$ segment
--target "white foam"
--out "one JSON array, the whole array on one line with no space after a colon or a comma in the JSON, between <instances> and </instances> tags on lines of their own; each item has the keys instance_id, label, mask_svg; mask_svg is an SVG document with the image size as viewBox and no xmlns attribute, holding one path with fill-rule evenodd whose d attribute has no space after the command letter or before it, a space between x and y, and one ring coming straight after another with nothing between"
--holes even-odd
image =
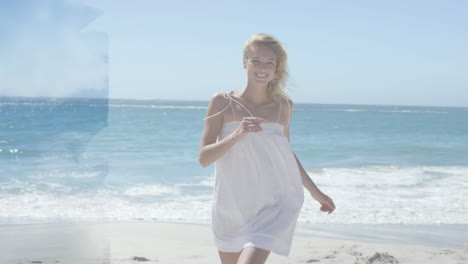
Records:
<instances>
[{"instance_id":1,"label":"white foam","mask_svg":"<svg viewBox=\"0 0 468 264\"><path fill-rule=\"evenodd\" d=\"M450 224L468 224L468 167L429 167L369 166L358 168L331 168L308 170L310 176L320 189L334 200L338 210L329 215L320 211L320 204L311 197L305 188L305 201L298 222L309 223L361 223L365 224L386 223L429 224L439 223ZM0 183L0 217L13 218L46 219L106 219L129 220L134 219L172 221L184 221L206 223L210 223L214 177L206 177L194 182L180 183L175 185L153 184L148 185L138 184L124 188L101 186L94 191L76 192L70 186L44 180L34 184L16 179ZM199 186L210 187L205 190Z\"/></svg>"},{"instance_id":2,"label":"white foam","mask_svg":"<svg viewBox=\"0 0 468 264\"><path fill-rule=\"evenodd\" d=\"M334 199L337 209L332 215L325 215L318 210L319 204L306 192L306 201L299 221L306 222L360 223L412 223L416 224L429 223L468 223L468 203L466 199L468 195L468 167L409 167L387 166L371 166L353 169L345 168L333 168L308 171L311 177L321 190Z\"/></svg>"},{"instance_id":3,"label":"white foam","mask_svg":"<svg viewBox=\"0 0 468 264\"><path fill-rule=\"evenodd\" d=\"M424 110L379 110L379 112L387 112L404 113L431 113L442 114L446 114L449 112L442 111Z\"/></svg>"},{"instance_id":4,"label":"white foam","mask_svg":"<svg viewBox=\"0 0 468 264\"><path fill-rule=\"evenodd\" d=\"M107 105L91 104L88 106L94 107L99 106L97 107L107 106L113 108L145 108L164 109L205 109L208 107L204 106L195 106L187 105L189 106L171 105L144 105L124 104L109 104Z\"/></svg>"},{"instance_id":5,"label":"white foam","mask_svg":"<svg viewBox=\"0 0 468 264\"><path fill-rule=\"evenodd\" d=\"M181 187L200 186L210 187L214 188L214 179L213 177L211 178L202 179L200 182L192 183L185 183L177 184L174 186Z\"/></svg>"},{"instance_id":6,"label":"white foam","mask_svg":"<svg viewBox=\"0 0 468 264\"><path fill-rule=\"evenodd\" d=\"M368 109L360 109L350 108L348 109L322 109L319 111L329 111L346 112L365 112L370 110Z\"/></svg>"},{"instance_id":7,"label":"white foam","mask_svg":"<svg viewBox=\"0 0 468 264\"><path fill-rule=\"evenodd\" d=\"M441 114L445 114L449 113L447 111L427 110L418 110L400 109L388 110L368 109L362 109L351 108L347 109L323 109L320 111L330 111L349 112L366 112L368 111L373 112L371 111L378 112L397 113L428 113Z\"/></svg>"},{"instance_id":8,"label":"white foam","mask_svg":"<svg viewBox=\"0 0 468 264\"><path fill-rule=\"evenodd\" d=\"M362 112L367 111L369 110L363 109L344 109L341 111L348 112Z\"/></svg>"},{"instance_id":9,"label":"white foam","mask_svg":"<svg viewBox=\"0 0 468 264\"><path fill-rule=\"evenodd\" d=\"M126 189L123 193L126 195L137 197L138 196L144 196L149 195L154 196L158 196L167 194L176 195L180 194L180 190L178 188L174 187L161 185L157 185L153 184L154 185L139 185Z\"/></svg>"},{"instance_id":10,"label":"white foam","mask_svg":"<svg viewBox=\"0 0 468 264\"><path fill-rule=\"evenodd\" d=\"M83 169L74 170L56 169L50 169L48 170L39 172L35 174L30 176L30 178L40 180L57 178L74 179L89 179L103 177L102 172L96 170L88 169L89 170ZM54 161L55 157L51 156L52 157L47 157L50 159L50 163ZM44 160L47 159L47 158L44 158Z\"/></svg>"},{"instance_id":11,"label":"white foam","mask_svg":"<svg viewBox=\"0 0 468 264\"><path fill-rule=\"evenodd\" d=\"M120 196L112 195L106 191L100 191L91 197L85 196L69 195L57 198L49 194L34 194L30 193L13 197L3 197L0 200L0 216L7 218L58 219L103 219L128 220L135 219L176 221L180 220L200 222L208 222L211 211L211 196L202 195L200 196L181 196L177 200L156 202L152 203L141 203L135 202Z\"/></svg>"},{"instance_id":12,"label":"white foam","mask_svg":"<svg viewBox=\"0 0 468 264\"><path fill-rule=\"evenodd\" d=\"M0 106L5 105L36 105L40 106L45 105L49 106L51 104L49 103L33 103L23 102L19 103L7 102L3 102L5 103L0 103Z\"/></svg>"},{"instance_id":13,"label":"white foam","mask_svg":"<svg viewBox=\"0 0 468 264\"><path fill-rule=\"evenodd\" d=\"M9 179L11 180L0 183L0 194L8 196L13 196L17 193L32 194L40 194L38 195L53 193L66 193L71 192L72 188L59 183L51 182L42 180L41 182L36 184L25 181L21 181L17 179Z\"/></svg>"}]
</instances>

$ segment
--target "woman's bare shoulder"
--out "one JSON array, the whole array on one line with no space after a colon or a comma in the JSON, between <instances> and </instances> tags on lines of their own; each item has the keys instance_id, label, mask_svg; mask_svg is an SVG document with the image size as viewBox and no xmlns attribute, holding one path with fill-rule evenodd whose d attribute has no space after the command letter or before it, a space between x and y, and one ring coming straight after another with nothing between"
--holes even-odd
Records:
<instances>
[{"instance_id":1,"label":"woman's bare shoulder","mask_svg":"<svg viewBox=\"0 0 468 264\"><path fill-rule=\"evenodd\" d=\"M293 106L293 102L289 97L285 96L281 99L282 105L280 113L280 122L283 126L287 127L289 125L289 121L291 117Z\"/></svg>"},{"instance_id":2,"label":"woman's bare shoulder","mask_svg":"<svg viewBox=\"0 0 468 264\"><path fill-rule=\"evenodd\" d=\"M211 107L216 108L217 108L227 105L225 104L229 102L229 99L225 96L226 92L217 92L213 94L210 99L210 103Z\"/></svg>"},{"instance_id":3,"label":"woman's bare shoulder","mask_svg":"<svg viewBox=\"0 0 468 264\"><path fill-rule=\"evenodd\" d=\"M286 95L286 97L285 95L282 99L284 103L285 102L287 106L288 104L291 110L293 108L293 104L294 104L292 100L291 98L290 100L290 97Z\"/></svg>"},{"instance_id":4,"label":"woman's bare shoulder","mask_svg":"<svg viewBox=\"0 0 468 264\"><path fill-rule=\"evenodd\" d=\"M227 92L221 91L220 92L216 92L213 94L212 94L211 98L214 99L228 99L225 97L226 93Z\"/></svg>"}]
</instances>

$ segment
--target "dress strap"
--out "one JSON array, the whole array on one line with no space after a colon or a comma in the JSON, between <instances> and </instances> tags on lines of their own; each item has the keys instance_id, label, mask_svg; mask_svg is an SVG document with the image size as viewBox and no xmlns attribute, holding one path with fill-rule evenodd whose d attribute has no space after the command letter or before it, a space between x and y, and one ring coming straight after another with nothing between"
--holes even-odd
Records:
<instances>
[{"instance_id":1,"label":"dress strap","mask_svg":"<svg viewBox=\"0 0 468 264\"><path fill-rule=\"evenodd\" d=\"M225 98L229 98L230 100L229 99L229 104L222 110L210 116L203 118L203 120L205 120L215 116L223 112L224 112L230 105L233 111L233 115L234 113L234 109L232 107L232 101L230 95L229 97L229 93L224 93L223 97ZM235 116L234 117L235 119Z\"/></svg>"},{"instance_id":2,"label":"dress strap","mask_svg":"<svg viewBox=\"0 0 468 264\"><path fill-rule=\"evenodd\" d=\"M253 117L255 116L242 104L238 101L233 98L232 97L231 93L229 93L231 92L227 93L230 99L235 102L241 106Z\"/></svg>"},{"instance_id":3,"label":"dress strap","mask_svg":"<svg viewBox=\"0 0 468 264\"><path fill-rule=\"evenodd\" d=\"M289 98L287 96L286 101L288 105L288 119L287 126L289 126L290 118L291 114L291 110L289 102Z\"/></svg>"},{"instance_id":4,"label":"dress strap","mask_svg":"<svg viewBox=\"0 0 468 264\"><path fill-rule=\"evenodd\" d=\"M281 106L282 98L280 99L279 110L278 114L277 123L281 122L280 121L281 111Z\"/></svg>"},{"instance_id":5,"label":"dress strap","mask_svg":"<svg viewBox=\"0 0 468 264\"><path fill-rule=\"evenodd\" d=\"M219 111L219 112L207 117L203 118L203 120L205 120L212 117L217 115L223 112L224 112L230 105L233 113L233 117L235 121L236 120L235 115L234 108L232 102L233 101L240 105L241 106L253 117L255 116L243 105L239 102L233 98L232 97L230 92L225 92L223 95L224 98L228 98L229 99L229 103L223 110Z\"/></svg>"},{"instance_id":6,"label":"dress strap","mask_svg":"<svg viewBox=\"0 0 468 264\"><path fill-rule=\"evenodd\" d=\"M236 120L236 118L233 103L232 105L232 100L233 100L229 92L225 92L224 96L229 98L230 100L231 109L233 114L233 118L235 122Z\"/></svg>"}]
</instances>

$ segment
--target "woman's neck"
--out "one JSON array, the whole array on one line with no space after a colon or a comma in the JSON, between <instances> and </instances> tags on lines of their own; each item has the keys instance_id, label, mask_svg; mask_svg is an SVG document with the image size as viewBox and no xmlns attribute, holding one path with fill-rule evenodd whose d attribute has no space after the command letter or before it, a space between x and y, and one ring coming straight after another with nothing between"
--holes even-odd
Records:
<instances>
[{"instance_id":1,"label":"woman's neck","mask_svg":"<svg viewBox=\"0 0 468 264\"><path fill-rule=\"evenodd\" d=\"M250 103L256 105L256 106L265 104L270 102L273 100L268 96L267 91L267 86L265 85L260 86L258 85L256 86L251 84L247 84L246 88L245 88L239 92L239 96L246 100Z\"/></svg>"}]
</instances>

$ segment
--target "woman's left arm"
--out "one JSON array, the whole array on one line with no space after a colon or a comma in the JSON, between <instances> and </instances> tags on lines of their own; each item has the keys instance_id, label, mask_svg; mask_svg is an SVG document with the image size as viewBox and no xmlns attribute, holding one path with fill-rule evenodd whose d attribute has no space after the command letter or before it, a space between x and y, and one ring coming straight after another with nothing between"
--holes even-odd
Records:
<instances>
[{"instance_id":1,"label":"woman's left arm","mask_svg":"<svg viewBox=\"0 0 468 264\"><path fill-rule=\"evenodd\" d=\"M297 157L295 153L293 153L300 171L302 183L304 187L308 190L313 198L318 201L326 194L323 194L312 180L308 174L303 167L301 163Z\"/></svg>"},{"instance_id":2,"label":"woman's left arm","mask_svg":"<svg viewBox=\"0 0 468 264\"><path fill-rule=\"evenodd\" d=\"M311 196L321 204L321 206L320 210L323 212L328 212L329 214L333 212L336 208L331 198L319 190L318 188L309 176L308 174L303 167L296 155L294 154L297 164L300 170L301 177L302 183L306 189L310 192Z\"/></svg>"},{"instance_id":3,"label":"woman's left arm","mask_svg":"<svg viewBox=\"0 0 468 264\"><path fill-rule=\"evenodd\" d=\"M304 187L310 192L311 196L321 204L320 210L324 212L332 213L336 208L331 198L319 190L319 189L309 176L308 174L295 154L293 153L300 171L301 176L301 180ZM292 115L293 104L292 100L288 99L289 107L289 112L284 114L289 118L286 120L290 120ZM290 142L289 131L289 123L288 121L284 128L284 133Z\"/></svg>"}]
</instances>

